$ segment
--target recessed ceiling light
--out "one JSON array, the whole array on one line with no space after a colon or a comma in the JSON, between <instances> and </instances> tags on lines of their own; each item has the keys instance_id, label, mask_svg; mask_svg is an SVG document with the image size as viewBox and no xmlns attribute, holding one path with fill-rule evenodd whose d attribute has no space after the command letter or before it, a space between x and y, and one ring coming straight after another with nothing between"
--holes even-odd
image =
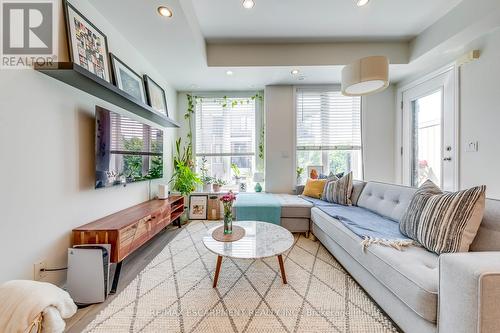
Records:
<instances>
[{"instance_id":1,"label":"recessed ceiling light","mask_svg":"<svg viewBox=\"0 0 500 333\"><path fill-rule=\"evenodd\" d=\"M246 9L251 9L255 6L255 2L252 0L244 0L243 3L243 7Z\"/></svg>"},{"instance_id":2,"label":"recessed ceiling light","mask_svg":"<svg viewBox=\"0 0 500 333\"><path fill-rule=\"evenodd\" d=\"M293 69L291 72L292 75L297 75L301 72L297 69Z\"/></svg>"},{"instance_id":3,"label":"recessed ceiling light","mask_svg":"<svg viewBox=\"0 0 500 333\"><path fill-rule=\"evenodd\" d=\"M169 17L168 18L173 16L173 12L168 8L164 6L160 6L159 8L158 6L158 12L161 16L165 17Z\"/></svg>"},{"instance_id":4,"label":"recessed ceiling light","mask_svg":"<svg viewBox=\"0 0 500 333\"><path fill-rule=\"evenodd\" d=\"M370 0L357 0L357 3L356 3L358 7L360 7L364 6L368 4Z\"/></svg>"},{"instance_id":5,"label":"recessed ceiling light","mask_svg":"<svg viewBox=\"0 0 500 333\"><path fill-rule=\"evenodd\" d=\"M233 75L233 71L229 70L227 70L226 73L226 75L231 76Z\"/></svg>"}]
</instances>

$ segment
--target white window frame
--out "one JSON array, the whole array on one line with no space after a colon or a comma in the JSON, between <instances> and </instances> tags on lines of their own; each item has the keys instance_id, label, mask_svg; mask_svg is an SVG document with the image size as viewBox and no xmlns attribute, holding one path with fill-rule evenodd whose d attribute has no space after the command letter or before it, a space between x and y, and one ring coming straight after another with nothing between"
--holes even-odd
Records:
<instances>
[{"instance_id":1,"label":"white window frame","mask_svg":"<svg viewBox=\"0 0 500 333\"><path fill-rule=\"evenodd\" d=\"M298 106L297 103L297 91L301 89L324 90L341 91L341 84L335 84L333 85L299 85L293 86L293 124L294 122L293 131L293 154L292 158L293 168L292 183L294 187L298 185L297 182L296 172L297 164L297 113ZM364 132L363 125L363 98L361 98L360 103L360 134L361 146L360 150L361 154L361 163L362 163L360 180L364 179L364 171L365 163L363 133ZM325 160L324 154L322 154L322 160Z\"/></svg>"},{"instance_id":2,"label":"white window frame","mask_svg":"<svg viewBox=\"0 0 500 333\"><path fill-rule=\"evenodd\" d=\"M260 134L264 126L263 102L257 98L255 100L255 140L254 154L240 154L224 153L198 154L197 151L196 114L194 115L193 123L192 136L193 156L196 164L197 158L202 156L211 157L226 157L249 156L253 156L255 159L255 171L264 166L263 161L260 161L259 152ZM222 91L220 92L200 92L192 93L193 97L208 98L223 98L225 95L228 99L237 98L251 98L257 94L264 96L264 91ZM197 169L200 166L194 165ZM196 105L195 107L195 113L196 111Z\"/></svg>"}]
</instances>

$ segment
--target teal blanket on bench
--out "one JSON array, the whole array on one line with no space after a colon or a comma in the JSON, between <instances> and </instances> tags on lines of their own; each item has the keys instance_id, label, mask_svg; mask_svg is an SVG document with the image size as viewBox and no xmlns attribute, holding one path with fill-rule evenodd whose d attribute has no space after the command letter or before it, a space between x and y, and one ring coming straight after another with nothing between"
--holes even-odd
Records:
<instances>
[{"instance_id":1,"label":"teal blanket on bench","mask_svg":"<svg viewBox=\"0 0 500 333\"><path fill-rule=\"evenodd\" d=\"M267 222L280 225L281 215L281 204L272 194L262 193L239 193L237 196L234 206L236 214L236 218L238 221L242 221L246 220Z\"/></svg>"}]
</instances>

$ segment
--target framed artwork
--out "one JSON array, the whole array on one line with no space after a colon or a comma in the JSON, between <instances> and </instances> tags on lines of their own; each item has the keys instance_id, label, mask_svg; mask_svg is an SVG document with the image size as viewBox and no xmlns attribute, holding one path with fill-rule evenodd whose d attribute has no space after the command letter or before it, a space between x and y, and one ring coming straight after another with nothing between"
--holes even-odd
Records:
<instances>
[{"instance_id":1,"label":"framed artwork","mask_svg":"<svg viewBox=\"0 0 500 333\"><path fill-rule=\"evenodd\" d=\"M323 172L323 166L308 166L307 169L307 177L313 179L318 179L320 174L324 173Z\"/></svg>"},{"instance_id":2,"label":"framed artwork","mask_svg":"<svg viewBox=\"0 0 500 333\"><path fill-rule=\"evenodd\" d=\"M117 57L113 54L110 54L112 72L113 76L113 80L116 86L121 90L127 93L131 96L145 104L147 103L146 98L146 94L143 80L141 76L134 71L122 61Z\"/></svg>"},{"instance_id":3,"label":"framed artwork","mask_svg":"<svg viewBox=\"0 0 500 333\"><path fill-rule=\"evenodd\" d=\"M144 80L146 92L148 103L154 110L167 116L168 116L168 111L166 99L166 95L164 89L154 81L147 75L144 75Z\"/></svg>"},{"instance_id":4,"label":"framed artwork","mask_svg":"<svg viewBox=\"0 0 500 333\"><path fill-rule=\"evenodd\" d=\"M110 66L110 61L108 55L107 37L72 5L66 0L65 3L65 14L67 30L69 52L71 61L79 65L107 82L111 83Z\"/></svg>"},{"instance_id":5,"label":"framed artwork","mask_svg":"<svg viewBox=\"0 0 500 333\"><path fill-rule=\"evenodd\" d=\"M208 195L190 195L189 202L189 219L194 220L206 220L207 218Z\"/></svg>"}]
</instances>

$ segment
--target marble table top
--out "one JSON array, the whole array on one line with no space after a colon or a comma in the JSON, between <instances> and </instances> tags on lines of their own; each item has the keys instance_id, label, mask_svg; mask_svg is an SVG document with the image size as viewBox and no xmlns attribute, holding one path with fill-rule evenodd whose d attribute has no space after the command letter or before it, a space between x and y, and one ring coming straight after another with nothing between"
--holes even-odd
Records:
<instances>
[{"instance_id":1,"label":"marble table top","mask_svg":"<svg viewBox=\"0 0 500 333\"><path fill-rule=\"evenodd\" d=\"M245 228L245 236L240 240L233 242L220 242L213 239L212 234L215 229L219 226L213 228L208 231L207 235L203 237L203 242L207 249L216 254L221 256L242 259L256 259L270 257L280 255L292 247L294 240L293 235L286 229L280 226L271 223L252 221L239 221L232 224Z\"/></svg>"}]
</instances>

